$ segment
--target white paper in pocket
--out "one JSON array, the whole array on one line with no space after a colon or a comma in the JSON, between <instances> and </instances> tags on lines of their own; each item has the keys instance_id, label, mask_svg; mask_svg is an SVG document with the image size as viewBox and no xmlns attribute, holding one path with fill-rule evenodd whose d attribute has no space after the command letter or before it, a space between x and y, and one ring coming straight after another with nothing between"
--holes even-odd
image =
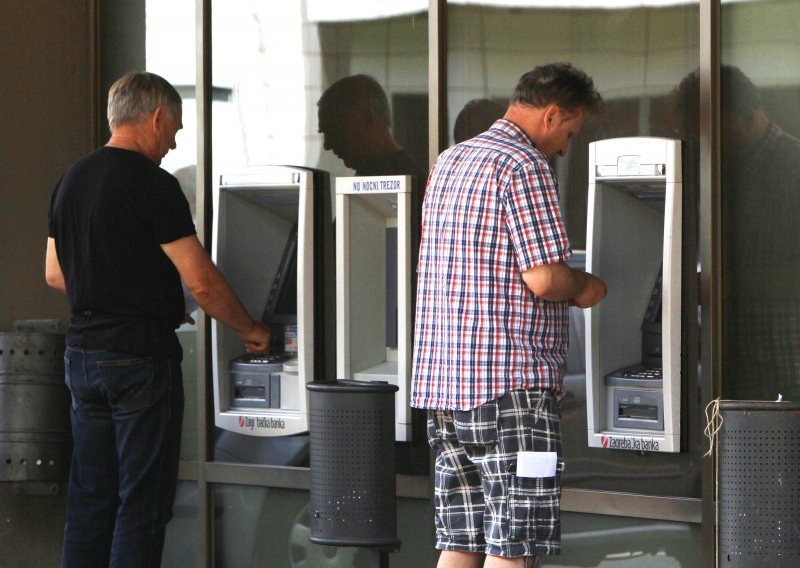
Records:
<instances>
[{"instance_id":1,"label":"white paper in pocket","mask_svg":"<svg viewBox=\"0 0 800 568\"><path fill-rule=\"evenodd\" d=\"M543 452L519 451L517 461L517 477L523 477L534 478L553 477L556 475L557 465L557 452Z\"/></svg>"}]
</instances>

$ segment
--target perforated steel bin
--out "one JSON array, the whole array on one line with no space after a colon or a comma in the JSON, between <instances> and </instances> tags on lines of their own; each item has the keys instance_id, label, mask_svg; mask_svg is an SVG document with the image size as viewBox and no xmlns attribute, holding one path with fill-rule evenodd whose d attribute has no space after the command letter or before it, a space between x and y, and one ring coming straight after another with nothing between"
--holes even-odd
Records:
<instances>
[{"instance_id":1,"label":"perforated steel bin","mask_svg":"<svg viewBox=\"0 0 800 568\"><path fill-rule=\"evenodd\" d=\"M397 386L379 382L339 381L335 383L309 383L310 473L310 490L311 542L324 545L349 546L396 549L401 542L397 539L394 434L394 393L398 390Z\"/></svg>"},{"instance_id":2,"label":"perforated steel bin","mask_svg":"<svg viewBox=\"0 0 800 568\"><path fill-rule=\"evenodd\" d=\"M64 335L55 333L0 332L0 481L25 482L58 481L67 479L72 450L70 419L70 396L64 380Z\"/></svg>"},{"instance_id":3,"label":"perforated steel bin","mask_svg":"<svg viewBox=\"0 0 800 568\"><path fill-rule=\"evenodd\" d=\"M729 567L767 566L774 568L800 566L800 404L739 401L720 401L720 414L722 422L719 438L719 549L720 566Z\"/></svg>"}]
</instances>

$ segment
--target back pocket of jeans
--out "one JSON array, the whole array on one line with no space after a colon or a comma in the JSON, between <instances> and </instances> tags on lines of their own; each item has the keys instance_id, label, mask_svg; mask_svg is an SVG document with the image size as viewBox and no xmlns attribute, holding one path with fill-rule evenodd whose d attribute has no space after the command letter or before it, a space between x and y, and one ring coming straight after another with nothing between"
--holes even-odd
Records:
<instances>
[{"instance_id":1,"label":"back pocket of jeans","mask_svg":"<svg viewBox=\"0 0 800 568\"><path fill-rule=\"evenodd\" d=\"M132 357L124 359L101 361L98 365L101 380L108 396L109 402L121 412L132 412L149 407L153 402L153 387L155 366L151 358Z\"/></svg>"}]
</instances>

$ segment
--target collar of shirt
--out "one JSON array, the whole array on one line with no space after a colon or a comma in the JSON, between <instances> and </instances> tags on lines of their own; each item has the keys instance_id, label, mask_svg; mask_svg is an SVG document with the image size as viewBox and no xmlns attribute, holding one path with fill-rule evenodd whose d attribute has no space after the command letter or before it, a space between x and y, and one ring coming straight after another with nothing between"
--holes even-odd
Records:
<instances>
[{"instance_id":1,"label":"collar of shirt","mask_svg":"<svg viewBox=\"0 0 800 568\"><path fill-rule=\"evenodd\" d=\"M494 123L487 132L500 132L525 144L529 145L538 150L537 146L533 140L522 128L513 122L505 118L501 118Z\"/></svg>"}]
</instances>

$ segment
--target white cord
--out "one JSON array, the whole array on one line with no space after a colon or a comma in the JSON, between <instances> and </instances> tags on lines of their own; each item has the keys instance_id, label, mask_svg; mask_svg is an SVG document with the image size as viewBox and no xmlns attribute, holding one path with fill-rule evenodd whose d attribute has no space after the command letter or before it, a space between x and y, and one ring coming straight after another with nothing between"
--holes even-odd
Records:
<instances>
[{"instance_id":1,"label":"white cord","mask_svg":"<svg viewBox=\"0 0 800 568\"><path fill-rule=\"evenodd\" d=\"M723 420L719 412L719 405L720 399L718 398L713 400L705 407L706 423L704 430L705 435L709 440L709 450L705 453L703 457L708 457L712 456L716 439L722 424Z\"/></svg>"}]
</instances>

